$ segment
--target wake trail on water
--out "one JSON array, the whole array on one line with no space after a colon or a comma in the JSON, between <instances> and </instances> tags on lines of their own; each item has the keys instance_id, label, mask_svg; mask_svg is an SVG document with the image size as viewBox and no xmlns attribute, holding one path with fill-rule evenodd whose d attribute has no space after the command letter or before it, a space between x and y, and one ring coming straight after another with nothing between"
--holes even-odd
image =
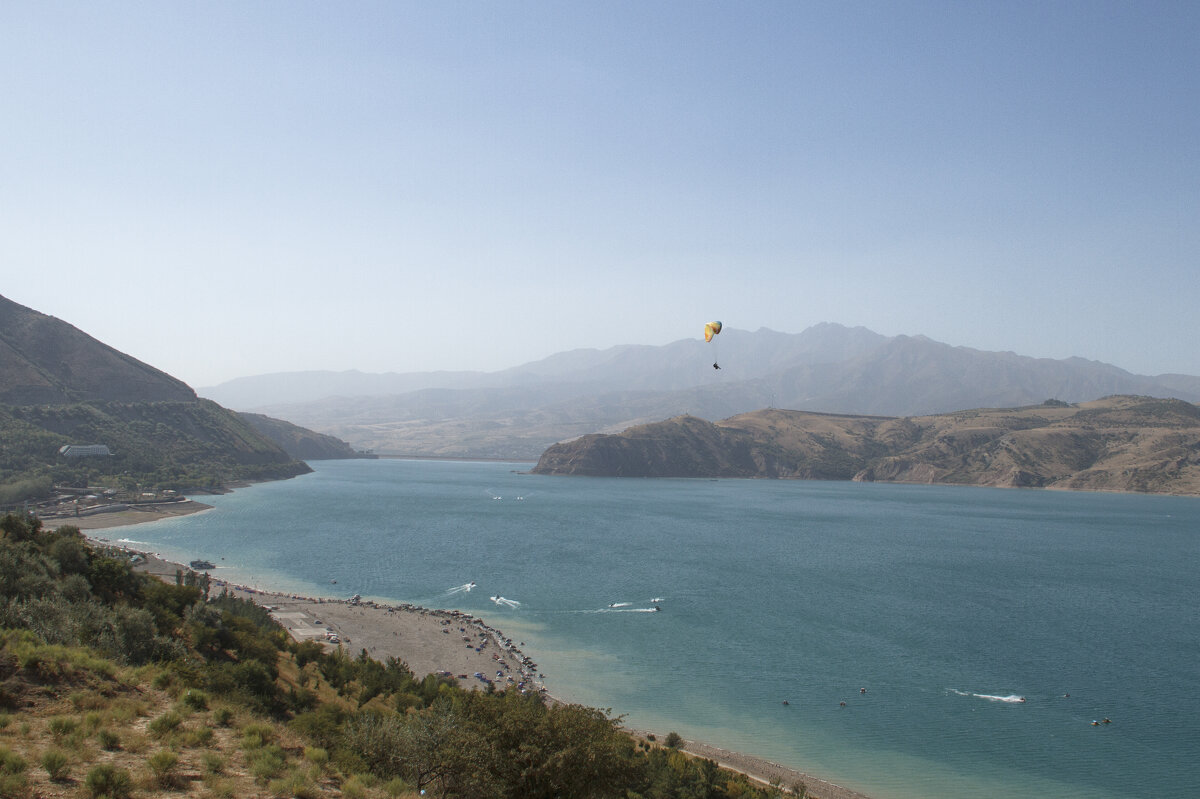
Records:
<instances>
[{"instance_id":1,"label":"wake trail on water","mask_svg":"<svg viewBox=\"0 0 1200 799\"><path fill-rule=\"evenodd\" d=\"M474 581L468 583L450 588L445 593L446 595L450 595L469 592L477 585Z\"/></svg>"},{"instance_id":2,"label":"wake trail on water","mask_svg":"<svg viewBox=\"0 0 1200 799\"><path fill-rule=\"evenodd\" d=\"M1026 703L1026 698L1018 695L997 695L966 692L950 688L949 691L954 694L961 696L983 699L989 701L1016 704Z\"/></svg>"},{"instance_id":3,"label":"wake trail on water","mask_svg":"<svg viewBox=\"0 0 1200 799\"><path fill-rule=\"evenodd\" d=\"M512 608L518 608L521 604L520 602L497 595L488 598L499 606L504 606Z\"/></svg>"}]
</instances>

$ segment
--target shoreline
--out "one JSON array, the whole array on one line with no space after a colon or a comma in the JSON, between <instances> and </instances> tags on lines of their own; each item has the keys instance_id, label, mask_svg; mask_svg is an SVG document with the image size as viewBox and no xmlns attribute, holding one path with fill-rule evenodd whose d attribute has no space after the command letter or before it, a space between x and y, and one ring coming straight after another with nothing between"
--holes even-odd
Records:
<instances>
[{"instance_id":1,"label":"shoreline","mask_svg":"<svg viewBox=\"0 0 1200 799\"><path fill-rule=\"evenodd\" d=\"M381 662L392 656L405 662L418 679L429 673L455 677L465 690L483 689L490 681L499 689L513 687L523 691L536 691L552 702L563 702L548 691L535 661L520 650L525 642L516 642L472 614L456 610L431 609L409 604L387 605L371 601L295 595L234 584L213 576L213 589L226 588L234 595L267 608L295 640L319 640L329 647L343 646L350 652L365 650L369 656ZM766 786L774 784L787 789L802 783L814 799L871 799L866 795L790 767L695 740L685 739L679 748L689 754L714 761L722 768L737 771ZM170 513L161 508L129 509L80 517L46 519L48 526L77 525L91 543L141 554L145 560L136 568L164 579L174 578L177 569L190 569L146 550L99 536L96 532L209 510L212 506L190 501L171 503ZM666 733L623 728L626 733L645 741L652 734L660 744Z\"/></svg>"}]
</instances>

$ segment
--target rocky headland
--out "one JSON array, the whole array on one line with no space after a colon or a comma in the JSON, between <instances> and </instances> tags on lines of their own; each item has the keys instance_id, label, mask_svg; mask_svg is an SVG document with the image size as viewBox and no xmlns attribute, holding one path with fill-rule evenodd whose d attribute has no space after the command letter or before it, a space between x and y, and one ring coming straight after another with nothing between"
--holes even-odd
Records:
<instances>
[{"instance_id":1,"label":"rocky headland","mask_svg":"<svg viewBox=\"0 0 1200 799\"><path fill-rule=\"evenodd\" d=\"M815 479L1069 489L1200 495L1200 407L1186 401L1134 396L1115 396L1075 405L1052 400L1038 406L971 410L917 417L854 416L771 409L741 414L716 422L685 415L607 435L587 435L546 449L533 471L542 474L642 477L697 477Z\"/></svg>"}]
</instances>

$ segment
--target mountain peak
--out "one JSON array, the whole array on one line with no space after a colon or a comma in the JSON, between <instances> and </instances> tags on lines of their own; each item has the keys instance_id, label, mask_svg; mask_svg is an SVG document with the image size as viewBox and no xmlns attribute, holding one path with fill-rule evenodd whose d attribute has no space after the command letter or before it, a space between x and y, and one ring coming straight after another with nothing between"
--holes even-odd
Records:
<instances>
[{"instance_id":1,"label":"mountain peak","mask_svg":"<svg viewBox=\"0 0 1200 799\"><path fill-rule=\"evenodd\" d=\"M56 404L87 401L149 402L160 401L196 401L196 393L182 381L100 342L69 324L0 296L0 371L6 378L0 388L0 403L12 405Z\"/></svg>"}]
</instances>

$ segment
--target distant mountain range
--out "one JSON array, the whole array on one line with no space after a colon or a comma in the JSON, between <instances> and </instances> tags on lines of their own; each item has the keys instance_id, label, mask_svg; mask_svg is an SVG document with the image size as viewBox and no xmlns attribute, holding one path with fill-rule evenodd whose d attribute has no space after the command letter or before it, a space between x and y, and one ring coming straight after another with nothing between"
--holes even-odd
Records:
<instances>
[{"instance_id":1,"label":"distant mountain range","mask_svg":"<svg viewBox=\"0 0 1200 799\"><path fill-rule=\"evenodd\" d=\"M854 416L762 409L714 423L687 416L632 428L619 434L586 436L548 448L533 471L540 474L647 477L710 477L818 479L1049 488L1200 495L1200 407L1180 400L1116 396L1077 405L1054 401L1031 407L977 410L913 417Z\"/></svg>"},{"instance_id":2,"label":"distant mountain range","mask_svg":"<svg viewBox=\"0 0 1200 799\"><path fill-rule=\"evenodd\" d=\"M980 407L1019 407L1054 399L1075 403L1121 394L1200 401L1200 377L1184 375L1141 376L1108 364L1077 358L1053 360L951 346L920 336L886 337L863 328L823 323L796 334L726 328L711 345L696 338L661 346L628 345L563 352L538 361L498 372L448 372L369 374L358 372L294 372L243 378L199 391L203 395L238 410L256 410L348 441L354 447L379 453L424 456L536 459L553 443L590 433L611 432L684 414L715 420L763 408L891 416L918 416Z\"/></svg>"}]
</instances>

